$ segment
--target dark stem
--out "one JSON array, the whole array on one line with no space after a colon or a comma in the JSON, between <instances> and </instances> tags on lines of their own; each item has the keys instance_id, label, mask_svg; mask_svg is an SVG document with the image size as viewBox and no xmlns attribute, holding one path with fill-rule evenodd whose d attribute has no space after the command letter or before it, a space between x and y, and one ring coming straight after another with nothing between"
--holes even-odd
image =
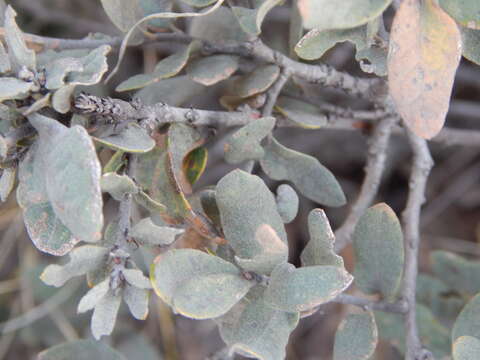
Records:
<instances>
[{"instance_id":1,"label":"dark stem","mask_svg":"<svg viewBox=\"0 0 480 360\"><path fill-rule=\"evenodd\" d=\"M133 200L131 194L126 194L122 200L120 201L118 213L118 231L117 235L116 244L118 247L128 251L129 246L128 245L129 232L131 227L131 215ZM130 154L127 157L126 174L132 177L136 167L137 159L136 155Z\"/></svg>"}]
</instances>

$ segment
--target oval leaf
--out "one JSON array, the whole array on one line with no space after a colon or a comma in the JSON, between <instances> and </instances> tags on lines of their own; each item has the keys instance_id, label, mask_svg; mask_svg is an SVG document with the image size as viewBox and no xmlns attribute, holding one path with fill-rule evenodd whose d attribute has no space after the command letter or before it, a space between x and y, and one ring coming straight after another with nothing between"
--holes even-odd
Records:
<instances>
[{"instance_id":1,"label":"oval leaf","mask_svg":"<svg viewBox=\"0 0 480 360\"><path fill-rule=\"evenodd\" d=\"M400 223L392 209L384 203L380 203L368 209L361 217L355 228L353 236L353 243L356 260L354 275L356 284L364 293L369 294L381 293L387 299L393 299L400 286L403 272L404 260L403 235Z\"/></svg>"},{"instance_id":2,"label":"oval leaf","mask_svg":"<svg viewBox=\"0 0 480 360\"><path fill-rule=\"evenodd\" d=\"M13 167L9 168L4 168L0 178L0 201L5 202L13 189L13 188L15 184L16 175L17 171L16 172L16 167Z\"/></svg>"},{"instance_id":3,"label":"oval leaf","mask_svg":"<svg viewBox=\"0 0 480 360\"><path fill-rule=\"evenodd\" d=\"M166 246L171 244L175 241L175 237L180 234L184 232L184 229L180 229L171 227L161 227L154 224L150 218L146 218L141 220L133 227L129 233L129 235L142 245L155 246Z\"/></svg>"},{"instance_id":4,"label":"oval leaf","mask_svg":"<svg viewBox=\"0 0 480 360\"><path fill-rule=\"evenodd\" d=\"M251 259L243 259L235 256L236 263L244 270L259 273L269 274L277 264L287 262L288 258L288 249L287 244L280 239L272 228L268 225L265 224L260 226L256 233L256 239L262 250Z\"/></svg>"},{"instance_id":5,"label":"oval leaf","mask_svg":"<svg viewBox=\"0 0 480 360\"><path fill-rule=\"evenodd\" d=\"M122 32L126 32L143 16L143 12L139 2L139 0L101 0L102 5L105 11L110 19Z\"/></svg>"},{"instance_id":6,"label":"oval leaf","mask_svg":"<svg viewBox=\"0 0 480 360\"><path fill-rule=\"evenodd\" d=\"M83 313L87 311L92 310L105 295L106 295L110 288L110 279L106 279L91 288L81 299L78 305L77 310L78 313Z\"/></svg>"},{"instance_id":7,"label":"oval leaf","mask_svg":"<svg viewBox=\"0 0 480 360\"><path fill-rule=\"evenodd\" d=\"M118 92L133 90L141 88L167 78L174 76L180 72L187 63L190 53L195 49L197 44L196 42L193 42L182 50L171 55L161 60L155 67L153 73L149 74L142 74L136 75L121 83L115 90Z\"/></svg>"},{"instance_id":8,"label":"oval leaf","mask_svg":"<svg viewBox=\"0 0 480 360\"><path fill-rule=\"evenodd\" d=\"M290 121L302 128L311 129L317 129L326 125L328 120L324 113L321 112L317 107L305 102L291 98L285 97L280 97L275 106L277 111L287 118Z\"/></svg>"},{"instance_id":9,"label":"oval leaf","mask_svg":"<svg viewBox=\"0 0 480 360\"><path fill-rule=\"evenodd\" d=\"M123 298L129 309L133 317L139 320L144 320L147 318L148 314L149 290L139 288L132 286L127 285L124 290L123 294Z\"/></svg>"},{"instance_id":10,"label":"oval leaf","mask_svg":"<svg viewBox=\"0 0 480 360\"><path fill-rule=\"evenodd\" d=\"M155 144L154 140L149 136L145 130L136 124L132 123L122 130L120 133L100 138L93 137L94 140L112 149L132 153L143 153L148 152L154 148Z\"/></svg>"},{"instance_id":11,"label":"oval leaf","mask_svg":"<svg viewBox=\"0 0 480 360\"><path fill-rule=\"evenodd\" d=\"M331 172L321 164L315 158L287 148L280 144L273 138L271 143L264 147L265 151L265 156L260 162L262 168L269 177L275 180L281 180L290 181L294 184L298 191L306 197L321 204L329 206L340 206L344 205L346 201L345 196L339 184Z\"/></svg>"},{"instance_id":12,"label":"oval leaf","mask_svg":"<svg viewBox=\"0 0 480 360\"><path fill-rule=\"evenodd\" d=\"M270 65L272 64L258 67L248 75L238 78L233 85L233 94L237 96L242 98L246 98L265 91L275 82L278 77L280 73L280 68L276 65Z\"/></svg>"},{"instance_id":13,"label":"oval leaf","mask_svg":"<svg viewBox=\"0 0 480 360\"><path fill-rule=\"evenodd\" d=\"M258 3L261 4L254 9L233 6L232 9L233 14L236 16L243 30L248 34L255 36L259 35L261 32L261 26L264 19L268 12L281 2L281 0L266 0Z\"/></svg>"},{"instance_id":14,"label":"oval leaf","mask_svg":"<svg viewBox=\"0 0 480 360\"><path fill-rule=\"evenodd\" d=\"M464 57L478 65L480 65L480 48L478 45L480 42L480 30L474 30L462 27L461 29L462 43L462 48L463 52L462 53Z\"/></svg>"},{"instance_id":15,"label":"oval leaf","mask_svg":"<svg viewBox=\"0 0 480 360\"><path fill-rule=\"evenodd\" d=\"M443 9L454 19L459 23L464 26L473 29L480 29L480 2L473 0L438 0L438 2Z\"/></svg>"},{"instance_id":16,"label":"oval leaf","mask_svg":"<svg viewBox=\"0 0 480 360\"><path fill-rule=\"evenodd\" d=\"M264 117L251 122L241 128L229 137L224 145L225 159L228 163L237 164L247 160L260 160L264 155L264 151L260 144L261 140L271 133L275 125L275 118L271 117Z\"/></svg>"},{"instance_id":17,"label":"oval leaf","mask_svg":"<svg viewBox=\"0 0 480 360\"><path fill-rule=\"evenodd\" d=\"M111 348L104 343L91 340L76 340L66 343L60 344L43 351L38 354L38 360L62 360L69 359L73 360L78 358L79 354L85 359L106 360L127 360L122 354Z\"/></svg>"},{"instance_id":18,"label":"oval leaf","mask_svg":"<svg viewBox=\"0 0 480 360\"><path fill-rule=\"evenodd\" d=\"M299 0L298 5L303 22L304 27L308 29L316 28L321 30L330 29L337 29L352 28L366 23L382 14L385 9L389 6L392 0L343 0L339 2L328 0Z\"/></svg>"},{"instance_id":19,"label":"oval leaf","mask_svg":"<svg viewBox=\"0 0 480 360\"><path fill-rule=\"evenodd\" d=\"M217 205L220 211L222 227L226 238L238 257L245 259L252 259L256 256L264 252L264 248L258 240L258 230L263 226L268 225L286 245L287 239L282 219L278 213L274 197L265 184L259 177L240 170L234 170L221 179L218 183L216 189L216 199ZM269 272L274 268L269 268Z\"/></svg>"},{"instance_id":20,"label":"oval leaf","mask_svg":"<svg viewBox=\"0 0 480 360\"><path fill-rule=\"evenodd\" d=\"M480 262L468 260L456 254L445 251L434 251L430 254L432 271L438 278L443 280L447 284L451 290L455 290L462 294L475 295L480 291Z\"/></svg>"},{"instance_id":21,"label":"oval leaf","mask_svg":"<svg viewBox=\"0 0 480 360\"><path fill-rule=\"evenodd\" d=\"M56 139L56 143L50 144L50 150L45 160L46 166L46 187L48 195L56 214L78 239L90 242L100 240L103 223L103 203L100 186L101 167L91 138L83 127L75 126L64 131L61 137Z\"/></svg>"},{"instance_id":22,"label":"oval leaf","mask_svg":"<svg viewBox=\"0 0 480 360\"><path fill-rule=\"evenodd\" d=\"M329 301L333 299L341 293L351 284L353 277L343 268L336 266L314 266L296 269L292 264L286 263L277 266L274 270L271 275L269 284L265 292L264 300L270 306L276 309L291 312L306 311Z\"/></svg>"},{"instance_id":23,"label":"oval leaf","mask_svg":"<svg viewBox=\"0 0 480 360\"><path fill-rule=\"evenodd\" d=\"M96 340L98 340L104 335L110 335L114 328L118 312L121 302L121 296L114 295L110 290L95 306L91 321L91 330L93 335Z\"/></svg>"},{"instance_id":24,"label":"oval leaf","mask_svg":"<svg viewBox=\"0 0 480 360\"><path fill-rule=\"evenodd\" d=\"M247 295L226 314L217 320L219 327L220 334L224 342L234 351L240 354L247 354L261 360L276 360L285 358L285 348L288 342L289 335L298 324L299 317L298 313L289 313L273 309L263 302L263 294L264 290L261 286L257 286L250 291Z\"/></svg>"},{"instance_id":25,"label":"oval leaf","mask_svg":"<svg viewBox=\"0 0 480 360\"><path fill-rule=\"evenodd\" d=\"M377 328L373 314L370 312L365 312L360 314L350 314L340 324L335 335L334 351L333 360L368 360L374 353L378 340L378 333Z\"/></svg>"},{"instance_id":26,"label":"oval leaf","mask_svg":"<svg viewBox=\"0 0 480 360\"><path fill-rule=\"evenodd\" d=\"M40 160L42 155L38 150L38 144L34 142L24 159L20 162L19 169L19 185L17 189L17 200L20 206L23 210L24 222L30 238L34 244L39 250L55 255L60 256L69 252L79 240L73 236L72 232L62 223L50 204L45 187L45 172Z\"/></svg>"},{"instance_id":27,"label":"oval leaf","mask_svg":"<svg viewBox=\"0 0 480 360\"><path fill-rule=\"evenodd\" d=\"M356 45L357 48L363 48L367 46L367 25L350 29L338 30L324 30L314 29L305 34L295 47L295 52L300 58L308 60L313 60L321 58L325 53L328 50L338 43L348 41Z\"/></svg>"},{"instance_id":28,"label":"oval leaf","mask_svg":"<svg viewBox=\"0 0 480 360\"><path fill-rule=\"evenodd\" d=\"M238 69L238 57L227 55L215 55L195 60L188 65L187 70L188 76L194 81L206 86L210 86L228 78Z\"/></svg>"},{"instance_id":29,"label":"oval leaf","mask_svg":"<svg viewBox=\"0 0 480 360\"><path fill-rule=\"evenodd\" d=\"M453 345L453 360L477 360L480 356L480 340L476 338L469 336L462 336L457 339Z\"/></svg>"},{"instance_id":30,"label":"oval leaf","mask_svg":"<svg viewBox=\"0 0 480 360\"><path fill-rule=\"evenodd\" d=\"M399 113L410 129L417 135L426 139L434 137L442 129L449 105L455 73L461 57L461 35L455 22L432 0L419 1L408 0L402 2L395 16L391 32L388 59L388 71L390 92Z\"/></svg>"},{"instance_id":31,"label":"oval leaf","mask_svg":"<svg viewBox=\"0 0 480 360\"><path fill-rule=\"evenodd\" d=\"M461 311L456 320L452 332L452 342L455 342L459 337L464 336L471 336L476 338L480 338L480 328L478 325L478 319L480 315L480 294L478 294L470 300Z\"/></svg>"},{"instance_id":32,"label":"oval leaf","mask_svg":"<svg viewBox=\"0 0 480 360\"><path fill-rule=\"evenodd\" d=\"M277 194L276 198L277 208L280 215L284 223L289 223L294 220L298 212L299 206L299 199L297 194L293 188L287 184L281 184L277 189Z\"/></svg>"},{"instance_id":33,"label":"oval leaf","mask_svg":"<svg viewBox=\"0 0 480 360\"><path fill-rule=\"evenodd\" d=\"M204 253L200 251L191 249L182 249L180 250L172 250L158 256L152 266L150 275L153 287L156 293L177 312L185 316L198 319L214 318L224 314L234 306L248 291L255 283L245 279L234 265L225 261L218 257Z\"/></svg>"},{"instance_id":34,"label":"oval leaf","mask_svg":"<svg viewBox=\"0 0 480 360\"><path fill-rule=\"evenodd\" d=\"M193 18L190 24L189 30L189 34L197 38L215 43L221 43L229 41L236 41L240 42L249 40L247 34L243 31L229 7L221 6L213 13L204 16Z\"/></svg>"}]
</instances>

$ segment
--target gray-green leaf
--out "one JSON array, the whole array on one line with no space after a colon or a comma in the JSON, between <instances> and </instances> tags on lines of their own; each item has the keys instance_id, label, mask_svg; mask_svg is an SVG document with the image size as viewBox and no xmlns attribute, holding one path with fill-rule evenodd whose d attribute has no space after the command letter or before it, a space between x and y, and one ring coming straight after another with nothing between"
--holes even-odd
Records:
<instances>
[{"instance_id":1,"label":"gray-green leaf","mask_svg":"<svg viewBox=\"0 0 480 360\"><path fill-rule=\"evenodd\" d=\"M455 342L459 337L464 336L472 336L480 339L480 328L478 325L478 319L480 315L480 294L478 294L472 298L462 310L458 316L455 322L452 332L452 342Z\"/></svg>"},{"instance_id":2,"label":"gray-green leaf","mask_svg":"<svg viewBox=\"0 0 480 360\"><path fill-rule=\"evenodd\" d=\"M377 18L390 4L393 0L343 0L339 2L327 0L299 0L298 6L303 19L304 27L308 29L317 28L321 30L332 29L337 29L352 28L366 23L373 19Z\"/></svg>"},{"instance_id":3,"label":"gray-green leaf","mask_svg":"<svg viewBox=\"0 0 480 360\"><path fill-rule=\"evenodd\" d=\"M277 189L277 194L276 198L277 208L280 215L284 223L289 223L294 220L298 212L299 206L299 199L297 194L291 186L287 184L281 184Z\"/></svg>"},{"instance_id":4,"label":"gray-green leaf","mask_svg":"<svg viewBox=\"0 0 480 360\"><path fill-rule=\"evenodd\" d=\"M475 0L439 0L438 2L441 7L457 22L463 26L473 29L480 30L480 3Z\"/></svg>"},{"instance_id":5,"label":"gray-green leaf","mask_svg":"<svg viewBox=\"0 0 480 360\"><path fill-rule=\"evenodd\" d=\"M210 255L197 250L189 249L180 250L171 250L157 257L151 269L152 284L156 293L177 312L185 316L198 319L214 318L223 315L235 305L248 291L255 283L245 279L234 265L216 256Z\"/></svg>"},{"instance_id":6,"label":"gray-green leaf","mask_svg":"<svg viewBox=\"0 0 480 360\"><path fill-rule=\"evenodd\" d=\"M29 116L30 122L40 133L40 152L45 155L44 162L46 177L46 189L54 210L61 220L72 232L78 239L90 242L100 240L103 223L103 203L100 186L101 167L92 141L86 130L78 125L68 129L55 120L35 113ZM52 128L57 128L52 136L51 132Z\"/></svg>"},{"instance_id":7,"label":"gray-green leaf","mask_svg":"<svg viewBox=\"0 0 480 360\"><path fill-rule=\"evenodd\" d=\"M127 285L124 289L123 298L129 309L131 313L136 319L141 320L145 320L148 314L149 290L143 289L133 286Z\"/></svg>"},{"instance_id":8,"label":"gray-green leaf","mask_svg":"<svg viewBox=\"0 0 480 360\"><path fill-rule=\"evenodd\" d=\"M195 7L204 7L212 4L217 0L181 0L185 3Z\"/></svg>"},{"instance_id":9,"label":"gray-green leaf","mask_svg":"<svg viewBox=\"0 0 480 360\"><path fill-rule=\"evenodd\" d=\"M187 75L194 81L206 86L210 86L228 78L238 69L238 57L229 55L213 55L192 61L187 67Z\"/></svg>"},{"instance_id":10,"label":"gray-green leaf","mask_svg":"<svg viewBox=\"0 0 480 360\"><path fill-rule=\"evenodd\" d=\"M298 313L291 313L273 309L264 302L263 297L264 288L258 285L250 291L247 295L226 314L218 319L220 334L225 343L234 351L240 354L248 355L263 360L276 360L285 358L285 348L287 344L289 336L298 323L299 317Z\"/></svg>"},{"instance_id":11,"label":"gray-green leaf","mask_svg":"<svg viewBox=\"0 0 480 360\"><path fill-rule=\"evenodd\" d=\"M97 84L108 69L107 57L106 56L111 50L110 45L102 45L92 50L86 55L78 59L82 62L82 67L70 73L67 77L66 82L72 85L92 85Z\"/></svg>"},{"instance_id":12,"label":"gray-green leaf","mask_svg":"<svg viewBox=\"0 0 480 360\"><path fill-rule=\"evenodd\" d=\"M38 354L38 360L80 360L79 355L82 359L109 360L127 360L122 354L111 348L104 343L91 340L77 340L61 344L60 344L43 351Z\"/></svg>"},{"instance_id":13,"label":"gray-green leaf","mask_svg":"<svg viewBox=\"0 0 480 360\"><path fill-rule=\"evenodd\" d=\"M274 138L265 148L265 156L260 162L262 168L269 177L275 180L280 180L291 181L301 194L314 201L329 206L340 206L344 205L346 201L345 196L339 184L331 172L326 168L315 158L287 148L280 144Z\"/></svg>"},{"instance_id":14,"label":"gray-green leaf","mask_svg":"<svg viewBox=\"0 0 480 360\"><path fill-rule=\"evenodd\" d=\"M0 179L0 199L3 203L4 202L6 201L14 186L17 172L15 167L11 167L9 168L5 168L2 173Z\"/></svg>"},{"instance_id":15,"label":"gray-green leaf","mask_svg":"<svg viewBox=\"0 0 480 360\"><path fill-rule=\"evenodd\" d=\"M280 68L276 65L269 64L257 67L256 69L247 75L241 77L236 80L233 85L233 94L237 96L242 98L246 98L265 91L269 89L279 76L280 72Z\"/></svg>"},{"instance_id":16,"label":"gray-green leaf","mask_svg":"<svg viewBox=\"0 0 480 360\"><path fill-rule=\"evenodd\" d=\"M275 125L275 118L271 117L264 117L249 123L241 128L229 137L224 147L225 153L225 159L228 163L237 164L247 160L260 160L264 155L264 150L260 144L261 140L271 133Z\"/></svg>"},{"instance_id":17,"label":"gray-green leaf","mask_svg":"<svg viewBox=\"0 0 480 360\"><path fill-rule=\"evenodd\" d=\"M0 77L0 101L20 98L26 95L31 88L32 88L33 84L32 82L28 82L11 77Z\"/></svg>"},{"instance_id":18,"label":"gray-green leaf","mask_svg":"<svg viewBox=\"0 0 480 360\"><path fill-rule=\"evenodd\" d=\"M36 58L35 51L28 48L24 39L23 34L16 23L15 18L17 14L13 8L9 5L5 11L5 21L4 25L5 31L5 38L8 46L8 50L13 69L16 73L24 66L30 70L36 70Z\"/></svg>"},{"instance_id":19,"label":"gray-green leaf","mask_svg":"<svg viewBox=\"0 0 480 360\"><path fill-rule=\"evenodd\" d=\"M325 213L322 209L313 209L308 216L308 227L310 236L310 240L302 252L301 255L302 266L329 265L344 267L343 258L335 253L334 248L335 237Z\"/></svg>"},{"instance_id":20,"label":"gray-green leaf","mask_svg":"<svg viewBox=\"0 0 480 360\"><path fill-rule=\"evenodd\" d=\"M478 45L480 42L480 30L475 30L463 27L460 27L462 39L462 53L464 57L478 65L480 65L480 48Z\"/></svg>"},{"instance_id":21,"label":"gray-green leaf","mask_svg":"<svg viewBox=\"0 0 480 360\"><path fill-rule=\"evenodd\" d=\"M147 277L145 277L142 271L138 269L123 269L122 273L128 283L133 286L142 289L151 289L152 287L150 281Z\"/></svg>"},{"instance_id":22,"label":"gray-green leaf","mask_svg":"<svg viewBox=\"0 0 480 360\"><path fill-rule=\"evenodd\" d=\"M78 313L82 313L90 310L94 308L102 298L106 295L110 288L109 284L111 279L107 278L101 282L90 289L81 299L78 305L77 310Z\"/></svg>"},{"instance_id":23,"label":"gray-green leaf","mask_svg":"<svg viewBox=\"0 0 480 360\"><path fill-rule=\"evenodd\" d=\"M450 252L437 250L432 252L430 255L432 268L434 274L448 285L450 289L456 290L460 293L465 293L469 295L476 295L480 290L480 262L465 259L460 256Z\"/></svg>"},{"instance_id":24,"label":"gray-green leaf","mask_svg":"<svg viewBox=\"0 0 480 360\"><path fill-rule=\"evenodd\" d=\"M388 299L394 298L399 288L403 273L404 259L403 236L400 223L392 209L384 203L380 203L368 209L360 219L355 229L353 236L353 242L356 260L356 264L354 273L356 285L366 294L372 294L379 293Z\"/></svg>"},{"instance_id":25,"label":"gray-green leaf","mask_svg":"<svg viewBox=\"0 0 480 360\"><path fill-rule=\"evenodd\" d=\"M261 26L264 19L268 12L281 2L281 0L266 0L258 3L261 4L254 9L233 6L232 9L233 14L236 16L242 28L247 34L255 36L259 35L261 32Z\"/></svg>"},{"instance_id":26,"label":"gray-green leaf","mask_svg":"<svg viewBox=\"0 0 480 360\"><path fill-rule=\"evenodd\" d=\"M373 313L369 312L364 312L360 314L350 314L341 322L335 335L334 351L333 360L368 360L374 353L378 340L378 332Z\"/></svg>"},{"instance_id":27,"label":"gray-green leaf","mask_svg":"<svg viewBox=\"0 0 480 360\"><path fill-rule=\"evenodd\" d=\"M196 49L198 44L193 41L190 45L179 51L161 60L156 66L152 74L142 74L136 75L128 79L117 86L116 91L120 92L139 89L164 79L172 77L179 73L185 66L192 51Z\"/></svg>"},{"instance_id":28,"label":"gray-green leaf","mask_svg":"<svg viewBox=\"0 0 480 360\"><path fill-rule=\"evenodd\" d=\"M137 21L143 17L143 10L140 5L139 0L101 0L102 6L112 22L123 32L127 32Z\"/></svg>"},{"instance_id":29,"label":"gray-green leaf","mask_svg":"<svg viewBox=\"0 0 480 360\"><path fill-rule=\"evenodd\" d=\"M222 6L213 13L204 16L192 18L189 29L189 34L197 38L209 41L213 43L224 43L230 41L236 41L240 42L249 40L248 35L243 31L230 8Z\"/></svg>"},{"instance_id":30,"label":"gray-green leaf","mask_svg":"<svg viewBox=\"0 0 480 360\"><path fill-rule=\"evenodd\" d=\"M353 278L345 269L337 266L313 266L297 269L291 264L285 263L277 266L272 273L269 284L265 293L265 302L270 306L276 309L290 312L305 311L327 302L333 299L346 289L351 283Z\"/></svg>"},{"instance_id":31,"label":"gray-green leaf","mask_svg":"<svg viewBox=\"0 0 480 360\"><path fill-rule=\"evenodd\" d=\"M252 259L259 254L264 253L264 248L258 241L258 232L262 226L269 225L279 238L286 243L287 239L282 219L278 213L274 197L263 181L258 177L240 170L234 170L221 179L218 183L216 189L216 200L220 212L222 225L226 239L234 250L237 256L244 259Z\"/></svg>"},{"instance_id":32,"label":"gray-green leaf","mask_svg":"<svg viewBox=\"0 0 480 360\"><path fill-rule=\"evenodd\" d=\"M95 306L91 321L91 330L93 335L95 339L99 340L103 335L110 335L114 328L118 312L121 302L121 295L114 295L112 291L109 291Z\"/></svg>"},{"instance_id":33,"label":"gray-green leaf","mask_svg":"<svg viewBox=\"0 0 480 360\"><path fill-rule=\"evenodd\" d=\"M155 225L150 218L145 218L141 220L131 229L130 234L136 241L142 245L155 246L166 246L172 244L175 240L176 236L183 233L185 229L180 229L167 226L163 227Z\"/></svg>"},{"instance_id":34,"label":"gray-green leaf","mask_svg":"<svg viewBox=\"0 0 480 360\"><path fill-rule=\"evenodd\" d=\"M59 287L66 283L71 278L85 274L100 267L106 260L109 251L107 248L91 245L85 245L72 250L69 254L69 262L62 266L57 264L52 264L46 267L40 277L42 281L48 285Z\"/></svg>"},{"instance_id":35,"label":"gray-green leaf","mask_svg":"<svg viewBox=\"0 0 480 360\"><path fill-rule=\"evenodd\" d=\"M120 131L120 133L104 137L94 137L93 139L97 142L112 149L132 153L143 153L148 152L154 148L155 144L154 140L150 137L144 129L135 123L132 123Z\"/></svg>"},{"instance_id":36,"label":"gray-green leaf","mask_svg":"<svg viewBox=\"0 0 480 360\"><path fill-rule=\"evenodd\" d=\"M11 65L8 53L7 52L4 47L3 43L0 43L0 73L6 73L10 71L11 69Z\"/></svg>"},{"instance_id":37,"label":"gray-green leaf","mask_svg":"<svg viewBox=\"0 0 480 360\"><path fill-rule=\"evenodd\" d=\"M40 250L58 256L63 255L70 251L79 240L73 236L71 232L60 220L54 211L48 199L47 192L45 188L45 172L43 164L43 154L38 151L38 142L34 142L24 159L20 162L19 169L19 185L17 189L17 200L23 211L24 221L26 228L30 238L36 247Z\"/></svg>"},{"instance_id":38,"label":"gray-green leaf","mask_svg":"<svg viewBox=\"0 0 480 360\"><path fill-rule=\"evenodd\" d=\"M355 44L357 48L365 48L367 45L367 39L366 32L367 26L354 27L356 28L337 30L326 30L314 29L305 34L295 47L295 52L301 59L312 60L321 58L325 53L328 50L338 43L349 41Z\"/></svg>"},{"instance_id":39,"label":"gray-green leaf","mask_svg":"<svg viewBox=\"0 0 480 360\"><path fill-rule=\"evenodd\" d=\"M449 336L449 331L436 319L428 308L421 304L416 304L416 321L418 325L419 336L422 340L422 344L432 352L436 359L447 359L451 351L451 346ZM380 338L391 342L401 353L405 353L405 332L403 315L383 312L376 312L375 317L378 329L378 333Z\"/></svg>"},{"instance_id":40,"label":"gray-green leaf","mask_svg":"<svg viewBox=\"0 0 480 360\"><path fill-rule=\"evenodd\" d=\"M297 126L307 129L317 129L327 125L327 117L315 106L305 102L295 99L282 96L280 97L275 105L276 110Z\"/></svg>"},{"instance_id":41,"label":"gray-green leaf","mask_svg":"<svg viewBox=\"0 0 480 360\"><path fill-rule=\"evenodd\" d=\"M46 88L52 90L57 89L65 85L65 79L68 73L75 71L79 72L83 71L83 65L80 59L72 57L64 57L55 60L52 62L47 64L45 69L46 83Z\"/></svg>"},{"instance_id":42,"label":"gray-green leaf","mask_svg":"<svg viewBox=\"0 0 480 360\"><path fill-rule=\"evenodd\" d=\"M453 360L475 360L480 358L480 340L474 337L468 336L462 336L457 339L453 345L452 349L453 351Z\"/></svg>"},{"instance_id":43,"label":"gray-green leaf","mask_svg":"<svg viewBox=\"0 0 480 360\"><path fill-rule=\"evenodd\" d=\"M112 172L102 175L100 183L103 192L108 192L115 200L120 201L124 199L126 194L134 194L138 193L139 189L132 179L126 175L120 175Z\"/></svg>"},{"instance_id":44,"label":"gray-green leaf","mask_svg":"<svg viewBox=\"0 0 480 360\"><path fill-rule=\"evenodd\" d=\"M252 271L256 273L267 274L271 273L275 266L281 263L286 263L288 259L288 247L286 243L280 239L273 229L269 225L263 224L258 229L256 233L256 240L261 248L260 252L251 258L245 259L235 256L236 263L243 269L247 271Z\"/></svg>"}]
</instances>

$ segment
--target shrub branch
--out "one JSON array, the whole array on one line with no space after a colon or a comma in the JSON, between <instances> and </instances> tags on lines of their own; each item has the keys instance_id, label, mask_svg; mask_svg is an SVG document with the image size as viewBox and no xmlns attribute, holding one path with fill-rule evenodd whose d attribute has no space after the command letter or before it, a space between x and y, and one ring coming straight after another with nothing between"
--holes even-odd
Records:
<instances>
[{"instance_id":1,"label":"shrub branch","mask_svg":"<svg viewBox=\"0 0 480 360\"><path fill-rule=\"evenodd\" d=\"M402 215L405 239L405 266L402 295L408 306L408 310L405 314L406 352L405 360L416 360L433 359L433 355L427 350L423 348L419 337L416 319L416 284L418 273L418 254L420 242L420 219L421 207L425 200L425 192L428 176L433 166L433 162L426 141L420 138L409 131L407 131L410 143L413 153L413 161L409 183L409 190L406 207Z\"/></svg>"},{"instance_id":2,"label":"shrub branch","mask_svg":"<svg viewBox=\"0 0 480 360\"><path fill-rule=\"evenodd\" d=\"M385 162L387 157L387 149L392 129L398 119L392 116L387 116L379 122L375 128L372 136L369 141L367 160L365 168L365 177L358 197L352 206L345 221L340 228L335 231L336 241L335 247L337 252L341 251L344 247L350 243L353 232L358 221L365 211L372 203L378 191L385 166Z\"/></svg>"}]
</instances>

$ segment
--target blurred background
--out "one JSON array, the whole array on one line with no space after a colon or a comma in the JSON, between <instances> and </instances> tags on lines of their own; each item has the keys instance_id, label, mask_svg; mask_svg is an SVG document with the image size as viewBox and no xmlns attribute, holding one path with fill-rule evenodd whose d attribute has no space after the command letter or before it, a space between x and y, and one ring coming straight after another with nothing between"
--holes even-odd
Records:
<instances>
[{"instance_id":1,"label":"blurred background","mask_svg":"<svg viewBox=\"0 0 480 360\"><path fill-rule=\"evenodd\" d=\"M77 315L75 310L80 297L88 289L83 278L72 282L60 289L45 286L37 277L45 266L59 260L36 250L27 237L15 196L0 207L0 329L10 320L10 331L0 336L0 359L33 359L39 351L67 340L90 337L89 321L92 313ZM435 161L435 166L429 179L427 198L422 217L422 244L420 264L421 272L430 272L429 251L441 248L475 260L480 253L480 185L480 146L460 147L431 143L430 147ZM212 356L224 346L213 321L195 321L171 314L156 296L152 294L149 318L145 321L136 321L123 306L113 336L105 340L131 359L197 360ZM314 156L337 177L348 199L348 206L325 209L334 230L341 224L357 195L363 179L369 129L349 130L312 130L279 128L275 136L286 146ZM105 14L99 0L7 0L17 10L17 22L25 32L46 36L79 39L95 31L116 37L120 35ZM313 315L302 320L291 336L287 352L289 360L330 359L333 346L333 335L348 307L336 304L328 304ZM480 68L463 59L457 75L446 127L480 130ZM394 134L389 145L387 166L376 202L386 202L400 215L406 201L411 154L405 137L401 134ZM129 49L119 72L110 84L87 89L91 93L129 99L132 94L118 94L113 90L117 84L135 74L152 71L158 60L174 51L176 44L146 44ZM287 1L284 5L276 8L268 15L264 24L262 37L267 44L288 54L288 26L291 4ZM287 227L290 246L290 261L298 266L300 252L308 241L307 214L318 205L302 197L299 214ZM209 157L206 172L196 185L197 189L214 184L233 167L223 162L223 143L228 132L220 131L208 145ZM172 83L171 94L163 100L173 105L211 109L223 109L217 100L222 91L221 86L175 98L175 89ZM345 43L337 46L322 59L337 69L365 77L354 58L354 47ZM369 104L333 90L316 87L310 91L318 100L353 109L369 109ZM376 360L395 360L401 358L400 353L387 342L381 342L376 354ZM342 254L349 270L354 262L351 248L347 247ZM136 262L147 270L152 255L143 254ZM114 215L115 203L105 197L107 218ZM175 22L178 28L185 29L189 24L183 20ZM389 10L384 21L388 28L393 13ZM273 191L280 184L266 180ZM186 5L174 3L174 8L189 9ZM110 57L111 63L115 62L117 53L113 52ZM260 169L255 168L253 172L263 176Z\"/></svg>"}]
</instances>

